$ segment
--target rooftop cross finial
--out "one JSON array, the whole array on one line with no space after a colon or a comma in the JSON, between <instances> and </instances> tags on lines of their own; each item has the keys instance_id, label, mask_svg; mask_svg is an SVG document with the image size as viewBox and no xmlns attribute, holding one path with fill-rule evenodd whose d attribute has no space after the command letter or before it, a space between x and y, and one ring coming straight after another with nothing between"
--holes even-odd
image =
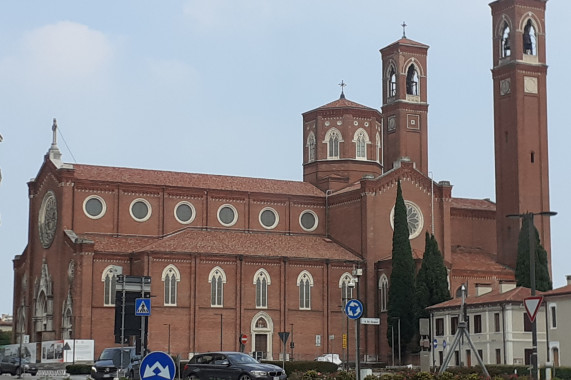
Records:
<instances>
[{"instance_id":1,"label":"rooftop cross finial","mask_svg":"<svg viewBox=\"0 0 571 380\"><path fill-rule=\"evenodd\" d=\"M347 85L342 79L341 83L337 84L341 87L342 91L340 97L340 99L345 99L344 91L344 87L348 86Z\"/></svg>"},{"instance_id":2,"label":"rooftop cross finial","mask_svg":"<svg viewBox=\"0 0 571 380\"><path fill-rule=\"evenodd\" d=\"M401 25L403 29L403 33L402 38L406 38L406 27L407 25L404 20L403 23Z\"/></svg>"}]
</instances>

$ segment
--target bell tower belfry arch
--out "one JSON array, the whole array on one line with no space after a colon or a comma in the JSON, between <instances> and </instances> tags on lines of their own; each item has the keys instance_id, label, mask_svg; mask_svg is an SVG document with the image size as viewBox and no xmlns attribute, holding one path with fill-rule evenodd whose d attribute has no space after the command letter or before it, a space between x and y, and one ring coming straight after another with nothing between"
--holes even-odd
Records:
<instances>
[{"instance_id":1,"label":"bell tower belfry arch","mask_svg":"<svg viewBox=\"0 0 571 380\"><path fill-rule=\"evenodd\" d=\"M495 156L497 253L499 262L512 268L516 267L518 237L520 228L518 219L505 218L509 214L520 214L531 212L549 211L549 190L547 124L546 76L547 72L545 41L545 0L496 0L490 4L493 22L493 57L494 131ZM550 228L549 217L537 216L534 221L542 244L548 253L549 268L551 263Z\"/></svg>"},{"instance_id":2,"label":"bell tower belfry arch","mask_svg":"<svg viewBox=\"0 0 571 380\"><path fill-rule=\"evenodd\" d=\"M383 129L385 136L383 147L385 170L391 170L394 163L404 157L408 157L423 174L428 175L428 135L427 130L428 122L427 83L427 56L428 46L406 38L403 25L403 35L401 39L390 45L380 50L383 67L383 104L382 108L383 120Z\"/></svg>"}]
</instances>

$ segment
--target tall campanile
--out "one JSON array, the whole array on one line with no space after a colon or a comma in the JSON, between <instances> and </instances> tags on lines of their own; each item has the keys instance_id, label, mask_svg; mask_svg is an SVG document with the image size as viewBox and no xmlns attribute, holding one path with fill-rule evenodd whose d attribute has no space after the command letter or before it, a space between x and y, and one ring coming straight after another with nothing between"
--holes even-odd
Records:
<instances>
[{"instance_id":1,"label":"tall campanile","mask_svg":"<svg viewBox=\"0 0 571 380\"><path fill-rule=\"evenodd\" d=\"M515 269L520 220L507 218L506 215L533 212L549 211L548 143L547 138L546 59L545 18L546 0L497 0L490 4L493 21L493 61L494 125L497 218L498 261ZM550 226L548 217L536 216L534 220L542 243L548 253L549 268L551 261Z\"/></svg>"}]
</instances>

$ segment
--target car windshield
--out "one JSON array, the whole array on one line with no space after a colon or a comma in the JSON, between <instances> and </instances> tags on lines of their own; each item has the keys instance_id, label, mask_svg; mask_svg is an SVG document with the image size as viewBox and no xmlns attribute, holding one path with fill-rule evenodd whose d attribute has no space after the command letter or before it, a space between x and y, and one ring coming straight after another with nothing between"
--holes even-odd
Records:
<instances>
[{"instance_id":1,"label":"car windshield","mask_svg":"<svg viewBox=\"0 0 571 380\"><path fill-rule=\"evenodd\" d=\"M250 356L246 354L241 354L237 353L239 354L228 354L228 357L231 362L237 364L252 364L259 363L257 360Z\"/></svg>"},{"instance_id":2,"label":"car windshield","mask_svg":"<svg viewBox=\"0 0 571 380\"><path fill-rule=\"evenodd\" d=\"M102 353L99 360L112 360L114 365L117 367L120 367L121 359L121 349L105 349ZM130 351L130 349L123 350L123 367L129 366L130 358Z\"/></svg>"}]
</instances>

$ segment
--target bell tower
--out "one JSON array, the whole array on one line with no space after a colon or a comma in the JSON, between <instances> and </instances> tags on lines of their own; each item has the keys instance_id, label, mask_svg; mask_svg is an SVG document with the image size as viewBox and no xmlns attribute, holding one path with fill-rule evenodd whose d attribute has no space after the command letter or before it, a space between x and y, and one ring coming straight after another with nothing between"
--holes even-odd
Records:
<instances>
[{"instance_id":1,"label":"bell tower","mask_svg":"<svg viewBox=\"0 0 571 380\"><path fill-rule=\"evenodd\" d=\"M380 50L383 68L383 104L382 108L383 122L383 129L385 136L383 150L384 154L385 170L389 170L393 168L394 163L404 157L408 157L423 174L428 175L428 163L427 122L428 114L427 91L427 56L428 46L406 38L404 31L405 24L403 22L403 35L401 39L390 45Z\"/></svg>"},{"instance_id":2,"label":"bell tower","mask_svg":"<svg viewBox=\"0 0 571 380\"><path fill-rule=\"evenodd\" d=\"M531 212L549 211L549 186L548 163L546 80L547 69L546 60L545 17L546 0L496 0L490 4L493 22L493 70L495 167L497 213L496 220L498 262L513 268L516 266L518 237L520 228L520 220L505 217L509 214L520 214ZM551 262L550 231L549 217L537 216L534 221L542 244L548 253L549 268Z\"/></svg>"}]
</instances>

